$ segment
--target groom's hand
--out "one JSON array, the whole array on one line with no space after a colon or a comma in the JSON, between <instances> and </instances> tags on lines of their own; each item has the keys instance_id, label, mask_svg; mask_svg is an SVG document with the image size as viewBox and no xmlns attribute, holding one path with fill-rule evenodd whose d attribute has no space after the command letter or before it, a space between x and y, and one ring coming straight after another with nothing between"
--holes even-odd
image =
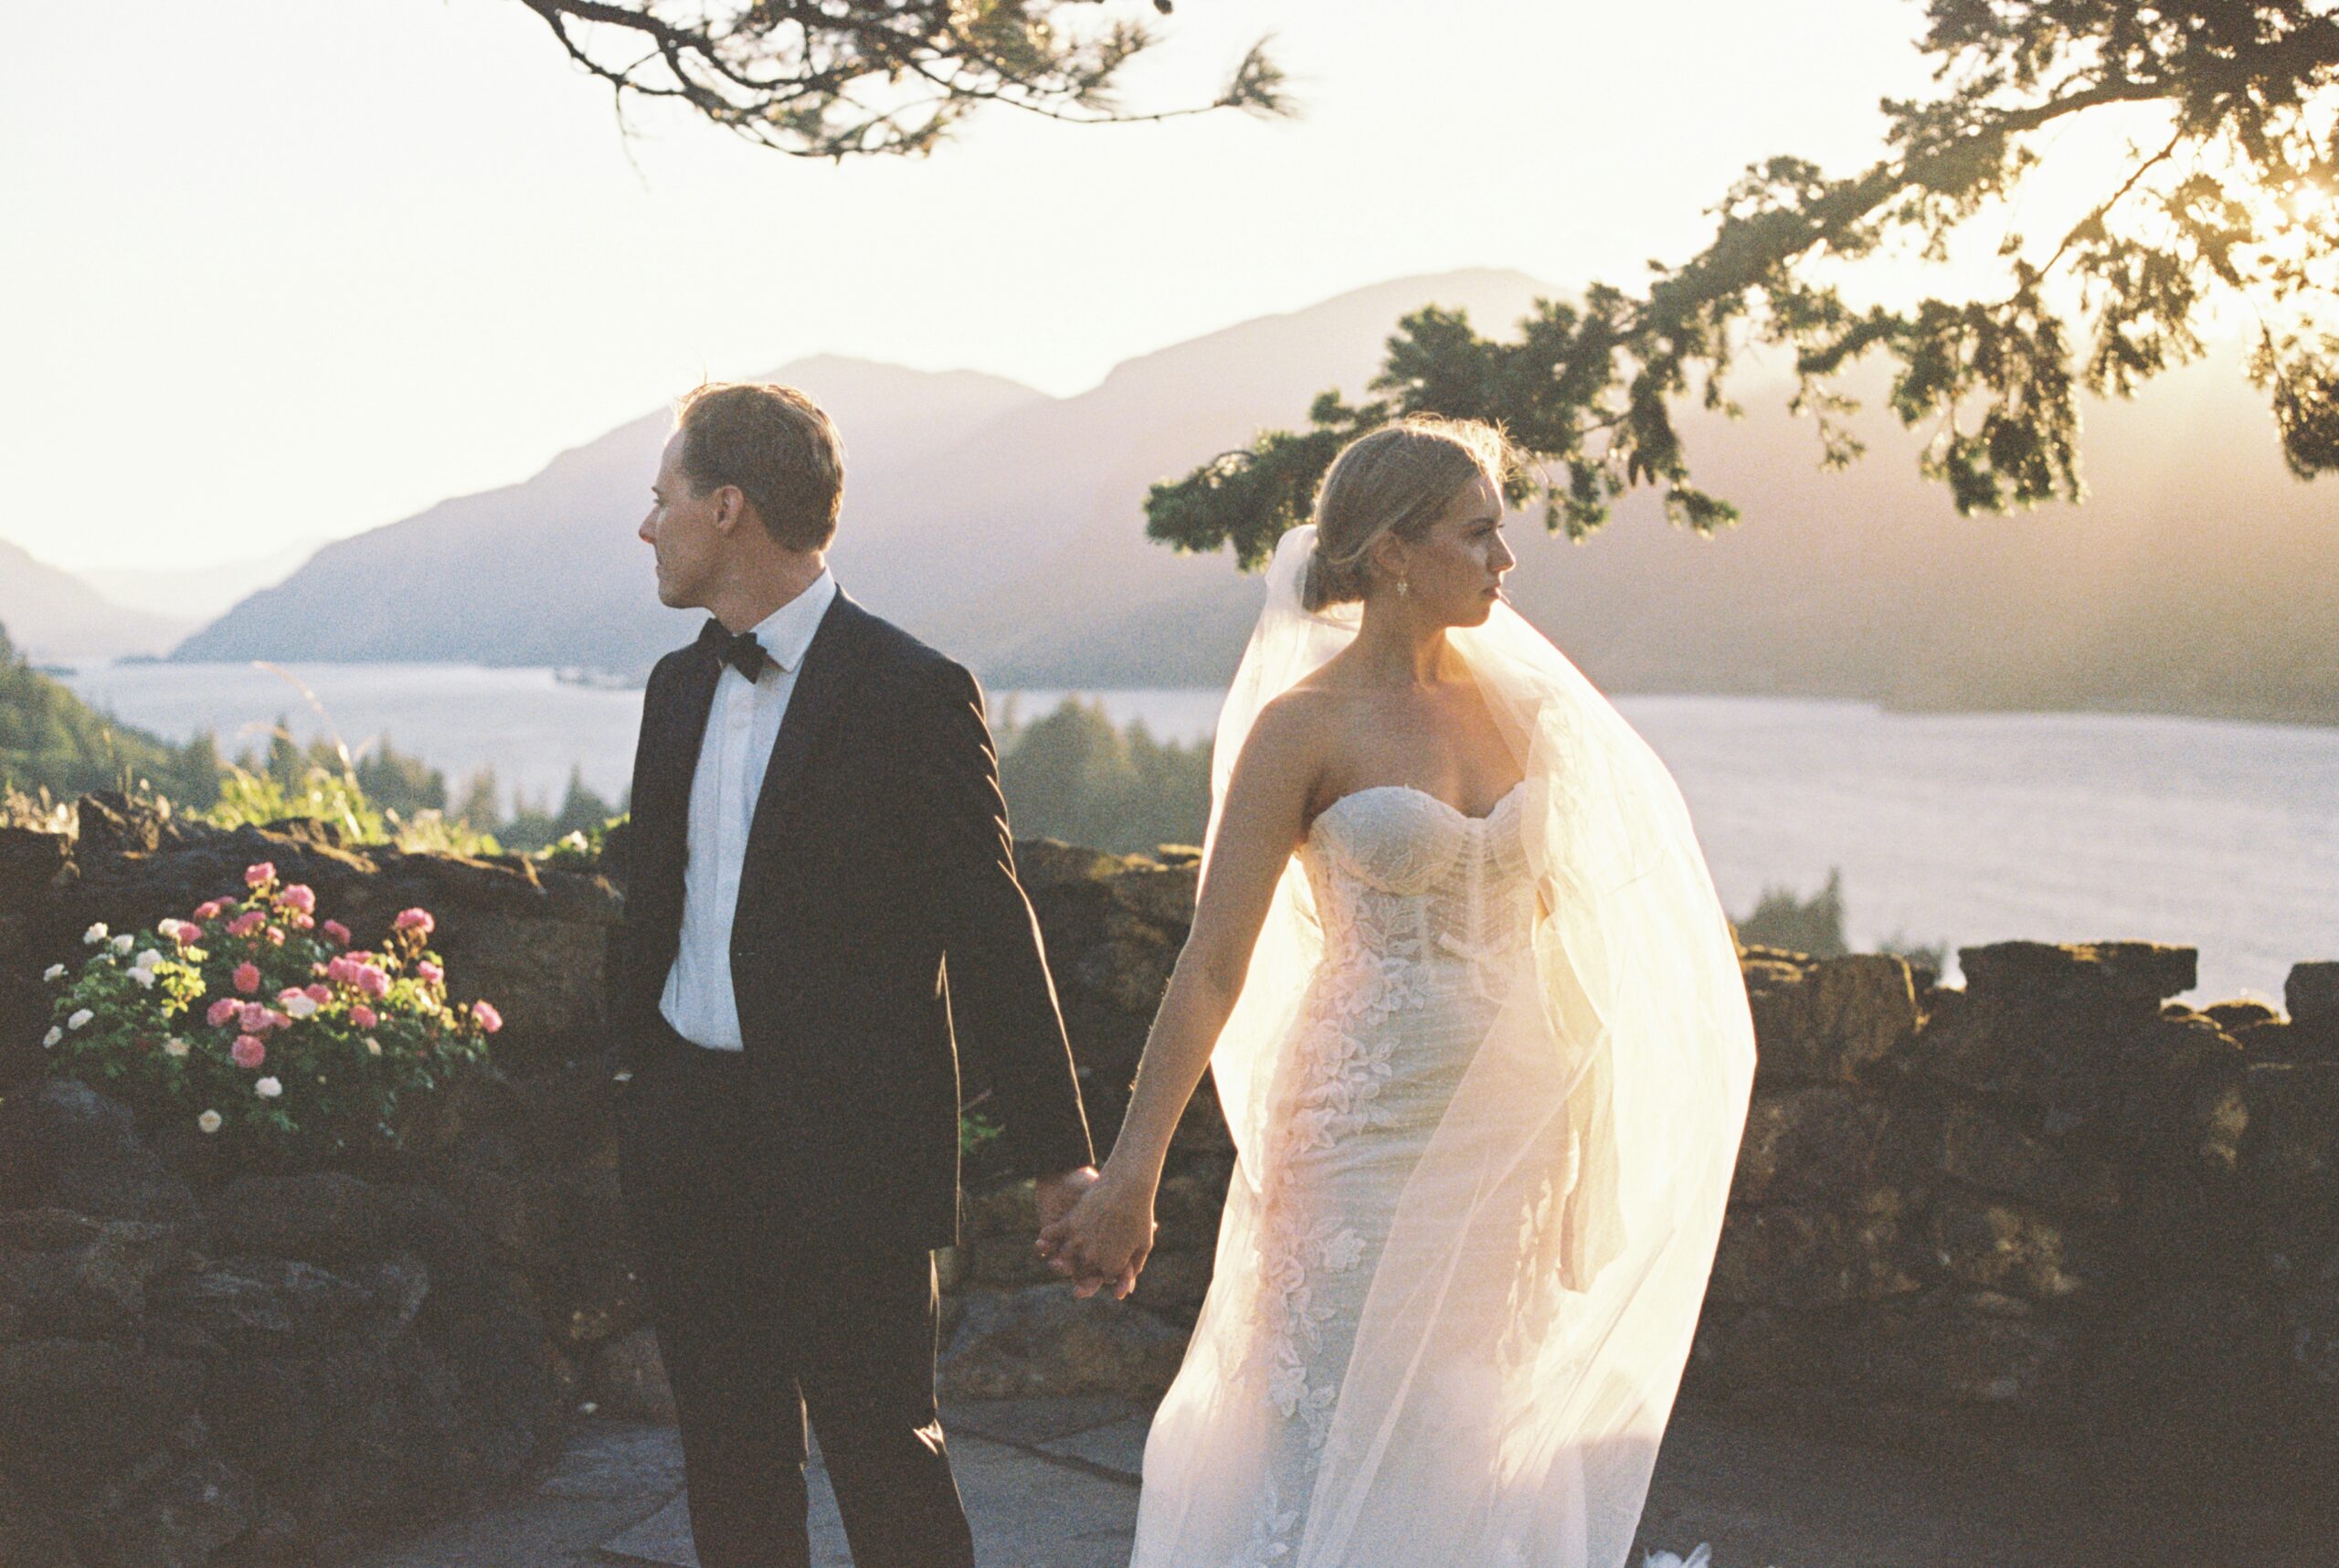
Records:
<instances>
[{"instance_id":1,"label":"groom's hand","mask_svg":"<svg viewBox=\"0 0 2339 1568\"><path fill-rule=\"evenodd\" d=\"M1086 1297L1111 1281L1097 1277L1074 1277L1074 1268L1047 1236L1073 1213L1082 1198L1100 1181L1100 1173L1095 1166L1085 1166L1035 1178L1039 1235L1034 1244L1036 1253L1060 1275L1073 1279L1076 1294Z\"/></svg>"},{"instance_id":2,"label":"groom's hand","mask_svg":"<svg viewBox=\"0 0 2339 1568\"><path fill-rule=\"evenodd\" d=\"M1089 1165L1039 1177L1035 1181L1039 1229L1042 1232L1069 1214L1081 1198L1101 1177L1095 1166Z\"/></svg>"},{"instance_id":3,"label":"groom's hand","mask_svg":"<svg viewBox=\"0 0 2339 1568\"><path fill-rule=\"evenodd\" d=\"M1117 1298L1125 1298L1133 1291L1159 1227L1153 1222L1151 1189L1139 1192L1116 1184L1112 1177L1090 1172L1083 1182L1079 1199L1068 1213L1052 1221L1044 1218L1035 1251L1061 1275L1073 1282L1075 1296L1085 1299L1103 1288L1111 1288Z\"/></svg>"}]
</instances>

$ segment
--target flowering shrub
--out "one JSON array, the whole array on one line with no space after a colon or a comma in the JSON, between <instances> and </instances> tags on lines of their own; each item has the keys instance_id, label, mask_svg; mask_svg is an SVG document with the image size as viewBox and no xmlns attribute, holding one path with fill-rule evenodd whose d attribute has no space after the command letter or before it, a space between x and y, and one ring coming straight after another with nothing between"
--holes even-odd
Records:
<instances>
[{"instance_id":1,"label":"flowering shrub","mask_svg":"<svg viewBox=\"0 0 2339 1568\"><path fill-rule=\"evenodd\" d=\"M113 934L101 922L83 934L90 952L76 973L54 964L44 978L61 986L45 1040L57 1073L101 1083L153 1127L183 1118L205 1134L261 1149L322 1156L353 1149L397 1147L399 1101L443 1084L460 1065L481 1060L503 1020L489 1001L450 1007L440 959L426 946L435 923L423 908L404 910L379 950L357 950L341 922L317 918L314 892L304 885L280 885L271 863L247 867L242 898L215 898L148 931Z\"/></svg>"}]
</instances>

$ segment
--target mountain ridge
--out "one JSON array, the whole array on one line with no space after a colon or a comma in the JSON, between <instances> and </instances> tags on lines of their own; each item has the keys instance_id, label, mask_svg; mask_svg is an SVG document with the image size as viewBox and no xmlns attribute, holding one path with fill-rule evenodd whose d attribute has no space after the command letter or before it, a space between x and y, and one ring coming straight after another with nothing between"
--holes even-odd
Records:
<instances>
[{"instance_id":1,"label":"mountain ridge","mask_svg":"<svg viewBox=\"0 0 2339 1568\"><path fill-rule=\"evenodd\" d=\"M191 618L168 616L117 603L77 573L42 562L18 545L0 540L0 621L16 650L36 662L148 656L162 653L190 629Z\"/></svg>"},{"instance_id":2,"label":"mountain ridge","mask_svg":"<svg viewBox=\"0 0 2339 1568\"><path fill-rule=\"evenodd\" d=\"M1879 412L1873 385L1857 425L1870 454L1844 473L1821 471L1815 436L1757 375L1740 378L1744 420L1688 412L1682 426L1701 484L1744 505L1747 522L1703 541L1664 524L1653 496L1632 496L1589 542L1574 546L1519 518L1514 601L1608 689L1848 697L1925 708L2104 707L2339 724L2339 495L2292 481L2281 464L2267 411L2229 356L2164 376L2133 403L2089 403L2082 452L2095 491L2089 503L1996 518L1956 518L1943 491L1916 474L1917 438ZM782 367L836 414L849 451L844 519L831 561L857 599L968 662L994 685L1212 684L1232 672L1259 591L1223 555L1179 556L1144 536L1144 488L1303 415L1317 391L1361 392L1400 314L1431 302L1463 307L1484 331L1505 329L1552 287L1518 271L1481 269L1379 284L1130 357L1085 391L1059 398L977 372L925 373L828 355ZM596 665L633 674L692 633L693 619L655 605L644 548L631 533L669 416L656 410L559 454L527 481L440 504L334 547L185 642L175 657L375 658Z\"/></svg>"}]
</instances>

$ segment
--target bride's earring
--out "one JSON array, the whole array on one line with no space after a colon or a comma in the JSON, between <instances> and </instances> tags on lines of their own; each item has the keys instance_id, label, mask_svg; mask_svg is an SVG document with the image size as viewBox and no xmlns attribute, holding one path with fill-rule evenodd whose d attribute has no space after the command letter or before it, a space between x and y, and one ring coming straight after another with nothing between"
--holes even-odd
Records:
<instances>
[{"instance_id":1,"label":"bride's earring","mask_svg":"<svg viewBox=\"0 0 2339 1568\"><path fill-rule=\"evenodd\" d=\"M1397 585L1397 592L1400 598L1403 598L1409 595L1410 589L1409 578L1401 577Z\"/></svg>"}]
</instances>

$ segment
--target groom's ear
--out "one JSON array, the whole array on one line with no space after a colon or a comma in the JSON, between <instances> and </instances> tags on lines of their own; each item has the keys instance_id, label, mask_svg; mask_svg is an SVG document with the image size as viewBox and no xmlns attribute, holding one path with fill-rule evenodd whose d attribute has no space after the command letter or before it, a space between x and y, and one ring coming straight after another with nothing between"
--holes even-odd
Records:
<instances>
[{"instance_id":1,"label":"groom's ear","mask_svg":"<svg viewBox=\"0 0 2339 1568\"><path fill-rule=\"evenodd\" d=\"M708 498L714 512L714 523L719 531L729 534L746 526L761 526L750 503L738 485L716 486Z\"/></svg>"}]
</instances>

